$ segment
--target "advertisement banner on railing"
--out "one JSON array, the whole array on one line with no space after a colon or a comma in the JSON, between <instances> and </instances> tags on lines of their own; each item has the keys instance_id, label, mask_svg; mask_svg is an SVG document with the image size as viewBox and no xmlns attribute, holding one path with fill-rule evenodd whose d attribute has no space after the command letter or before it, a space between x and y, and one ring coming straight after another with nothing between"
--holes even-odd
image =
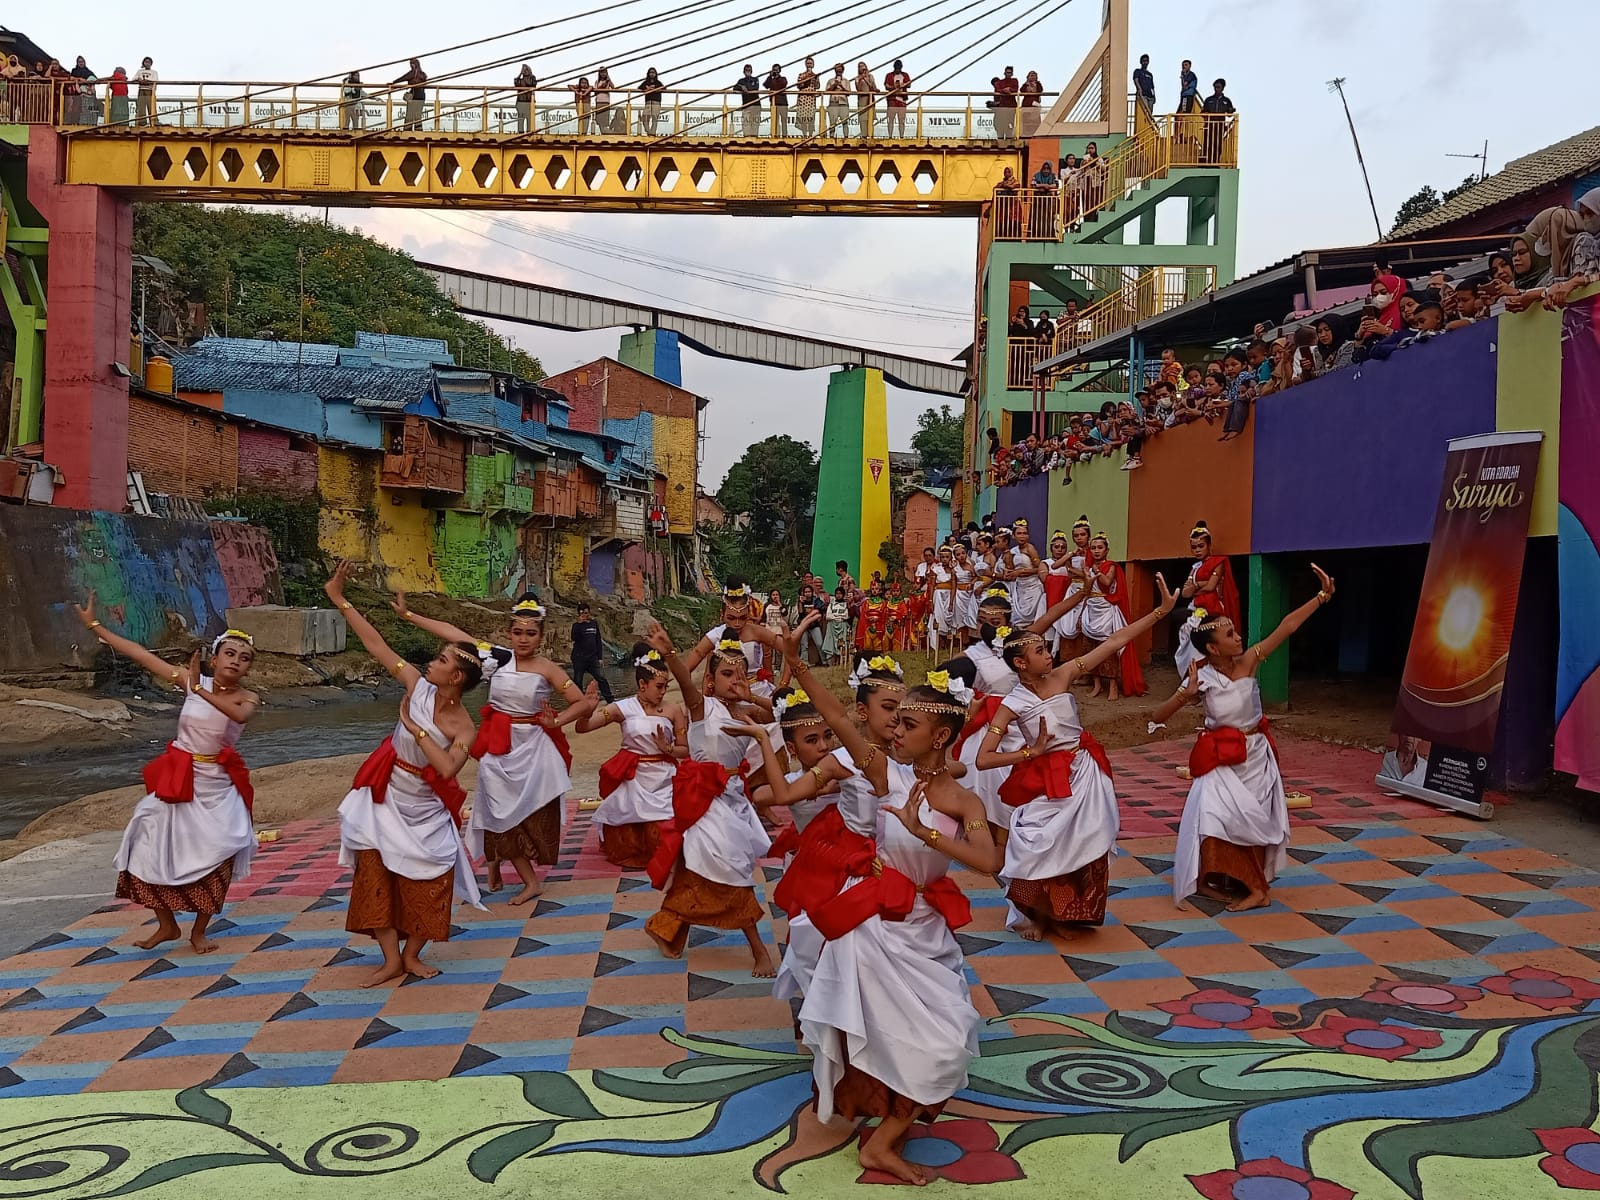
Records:
<instances>
[{"instance_id":1,"label":"advertisement banner on railing","mask_svg":"<svg viewBox=\"0 0 1600 1200\"><path fill-rule=\"evenodd\" d=\"M1560 632L1556 685L1554 767L1577 777L1578 787L1600 792L1600 621L1595 620L1596 596L1600 594L1600 473L1595 468L1600 459L1600 299L1592 298L1567 307L1563 312L1558 497Z\"/></svg>"},{"instance_id":2,"label":"advertisement banner on railing","mask_svg":"<svg viewBox=\"0 0 1600 1200\"><path fill-rule=\"evenodd\" d=\"M1460 811L1490 815L1482 796L1499 717L1543 433L1510 431L1449 441L1442 491L1388 747L1377 780L1385 788Z\"/></svg>"}]
</instances>

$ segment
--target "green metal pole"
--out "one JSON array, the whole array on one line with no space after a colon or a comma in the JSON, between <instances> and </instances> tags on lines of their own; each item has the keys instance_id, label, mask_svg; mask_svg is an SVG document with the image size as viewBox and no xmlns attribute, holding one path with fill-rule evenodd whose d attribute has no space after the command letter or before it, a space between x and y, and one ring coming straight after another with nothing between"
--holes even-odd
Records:
<instances>
[{"instance_id":1,"label":"green metal pole","mask_svg":"<svg viewBox=\"0 0 1600 1200\"><path fill-rule=\"evenodd\" d=\"M1248 574L1248 616L1249 644L1258 643L1277 626L1289 611L1286 582L1282 568L1274 558L1261 554L1252 554L1249 561ZM1263 704L1268 707L1282 707L1288 704L1289 670L1288 650L1286 646L1262 663L1257 671Z\"/></svg>"}]
</instances>

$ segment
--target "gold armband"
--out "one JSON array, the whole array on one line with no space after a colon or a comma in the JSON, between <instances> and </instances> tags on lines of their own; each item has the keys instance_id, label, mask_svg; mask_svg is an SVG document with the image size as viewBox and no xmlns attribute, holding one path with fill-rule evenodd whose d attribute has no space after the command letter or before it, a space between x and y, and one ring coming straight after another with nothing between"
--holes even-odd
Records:
<instances>
[{"instance_id":1,"label":"gold armband","mask_svg":"<svg viewBox=\"0 0 1600 1200\"><path fill-rule=\"evenodd\" d=\"M1004 736L1005 731L1002 727L995 725L990 725L988 731L998 736Z\"/></svg>"},{"instance_id":2,"label":"gold armband","mask_svg":"<svg viewBox=\"0 0 1600 1200\"><path fill-rule=\"evenodd\" d=\"M986 819L978 818L969 821L965 823L965 830L972 832L988 828L988 823Z\"/></svg>"},{"instance_id":3,"label":"gold armband","mask_svg":"<svg viewBox=\"0 0 1600 1200\"><path fill-rule=\"evenodd\" d=\"M398 676L404 671L407 665L403 660L398 660L389 668L391 675Z\"/></svg>"},{"instance_id":4,"label":"gold armband","mask_svg":"<svg viewBox=\"0 0 1600 1200\"><path fill-rule=\"evenodd\" d=\"M338 608L342 611L353 609L353 604L342 601L338 603ZM402 614L403 616L408 614Z\"/></svg>"},{"instance_id":5,"label":"gold armband","mask_svg":"<svg viewBox=\"0 0 1600 1200\"><path fill-rule=\"evenodd\" d=\"M415 739L419 744L426 741L431 740L430 735L426 729L419 729L415 735Z\"/></svg>"},{"instance_id":6,"label":"gold armband","mask_svg":"<svg viewBox=\"0 0 1600 1200\"><path fill-rule=\"evenodd\" d=\"M810 768L810 774L816 779L819 788L826 786L827 780L821 764L819 764Z\"/></svg>"},{"instance_id":7,"label":"gold armband","mask_svg":"<svg viewBox=\"0 0 1600 1200\"><path fill-rule=\"evenodd\" d=\"M864 761L857 764L859 770L864 771L868 769L875 760L878 755L878 748L875 746L869 747L869 752Z\"/></svg>"},{"instance_id":8,"label":"gold armband","mask_svg":"<svg viewBox=\"0 0 1600 1200\"><path fill-rule=\"evenodd\" d=\"M92 630L103 626L103 622L97 619L96 619L89 622L88 628Z\"/></svg>"}]
</instances>

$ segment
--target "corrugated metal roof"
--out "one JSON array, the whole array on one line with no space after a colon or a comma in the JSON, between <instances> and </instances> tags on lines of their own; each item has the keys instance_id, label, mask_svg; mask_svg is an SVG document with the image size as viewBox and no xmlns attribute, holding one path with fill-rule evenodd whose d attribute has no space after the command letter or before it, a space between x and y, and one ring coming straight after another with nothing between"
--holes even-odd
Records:
<instances>
[{"instance_id":1,"label":"corrugated metal roof","mask_svg":"<svg viewBox=\"0 0 1600 1200\"><path fill-rule=\"evenodd\" d=\"M1390 235L1390 240L1412 237L1555 184L1600 168L1600 125L1507 163L1503 169L1431 211L1408 222Z\"/></svg>"},{"instance_id":2,"label":"corrugated metal roof","mask_svg":"<svg viewBox=\"0 0 1600 1200\"><path fill-rule=\"evenodd\" d=\"M357 349L390 356L422 358L430 361L449 362L453 359L446 341L442 339L411 337L368 331L358 331L355 336L355 345Z\"/></svg>"},{"instance_id":3,"label":"corrugated metal roof","mask_svg":"<svg viewBox=\"0 0 1600 1200\"><path fill-rule=\"evenodd\" d=\"M326 344L287 342L275 340L207 337L194 344L194 355L236 363L338 366L340 347Z\"/></svg>"},{"instance_id":4,"label":"corrugated metal roof","mask_svg":"<svg viewBox=\"0 0 1600 1200\"><path fill-rule=\"evenodd\" d=\"M420 399L430 391L432 374L427 368L356 368L325 365L238 361L206 354L194 354L173 359L175 386L181 390L215 392L238 390L311 394L325 399L345 399L407 403Z\"/></svg>"}]
</instances>

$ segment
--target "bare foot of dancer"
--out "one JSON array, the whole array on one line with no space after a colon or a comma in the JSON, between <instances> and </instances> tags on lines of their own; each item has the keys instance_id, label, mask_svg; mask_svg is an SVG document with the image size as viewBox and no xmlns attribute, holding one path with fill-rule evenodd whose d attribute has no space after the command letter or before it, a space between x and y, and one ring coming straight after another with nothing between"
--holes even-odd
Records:
<instances>
[{"instance_id":1,"label":"bare foot of dancer","mask_svg":"<svg viewBox=\"0 0 1600 1200\"><path fill-rule=\"evenodd\" d=\"M500 860L487 860L486 865L487 890L491 893L497 893L502 890L504 883L502 871L502 864Z\"/></svg>"},{"instance_id":2,"label":"bare foot of dancer","mask_svg":"<svg viewBox=\"0 0 1600 1200\"><path fill-rule=\"evenodd\" d=\"M207 937L202 933L197 932L192 934L189 940L194 952L201 955L212 953L218 949L218 944Z\"/></svg>"},{"instance_id":3,"label":"bare foot of dancer","mask_svg":"<svg viewBox=\"0 0 1600 1200\"><path fill-rule=\"evenodd\" d=\"M533 882L525 885L523 889L508 902L512 906L520 906L530 904L539 898L542 893L542 885L537 879Z\"/></svg>"},{"instance_id":4,"label":"bare foot of dancer","mask_svg":"<svg viewBox=\"0 0 1600 1200\"><path fill-rule=\"evenodd\" d=\"M775 978L776 968L766 948L763 946L753 953L752 976L756 978Z\"/></svg>"},{"instance_id":5,"label":"bare foot of dancer","mask_svg":"<svg viewBox=\"0 0 1600 1200\"><path fill-rule=\"evenodd\" d=\"M170 912L159 912L157 929L150 936L132 943L138 948L148 950L169 941L175 940L181 936L181 930Z\"/></svg>"},{"instance_id":6,"label":"bare foot of dancer","mask_svg":"<svg viewBox=\"0 0 1600 1200\"><path fill-rule=\"evenodd\" d=\"M1236 899L1236 894L1229 892L1210 883L1202 881L1196 887L1196 894L1214 900L1230 903Z\"/></svg>"},{"instance_id":7,"label":"bare foot of dancer","mask_svg":"<svg viewBox=\"0 0 1600 1200\"><path fill-rule=\"evenodd\" d=\"M1043 929L1041 925L1032 919L1025 918L1013 926L1015 932L1025 940L1032 942L1042 941Z\"/></svg>"},{"instance_id":8,"label":"bare foot of dancer","mask_svg":"<svg viewBox=\"0 0 1600 1200\"><path fill-rule=\"evenodd\" d=\"M1243 897L1233 901L1227 905L1227 910L1231 912L1240 912L1268 906L1272 902L1269 895L1266 891L1252 890Z\"/></svg>"},{"instance_id":9,"label":"bare foot of dancer","mask_svg":"<svg viewBox=\"0 0 1600 1200\"><path fill-rule=\"evenodd\" d=\"M858 1161L864 1170L875 1170L892 1175L905 1183L920 1187L925 1185L927 1181L920 1168L906 1160L890 1146L890 1139L880 1136L877 1131L862 1145L858 1152Z\"/></svg>"},{"instance_id":10,"label":"bare foot of dancer","mask_svg":"<svg viewBox=\"0 0 1600 1200\"><path fill-rule=\"evenodd\" d=\"M402 962L385 959L382 965L364 982L360 986L364 989L374 988L403 978L406 973L406 969Z\"/></svg>"},{"instance_id":11,"label":"bare foot of dancer","mask_svg":"<svg viewBox=\"0 0 1600 1200\"><path fill-rule=\"evenodd\" d=\"M402 960L402 969L409 974L423 980L433 979L441 974L440 970L423 962L415 956L407 955Z\"/></svg>"},{"instance_id":12,"label":"bare foot of dancer","mask_svg":"<svg viewBox=\"0 0 1600 1200\"><path fill-rule=\"evenodd\" d=\"M665 958L672 959L680 959L683 954L683 950L673 948L671 944L646 926L647 933Z\"/></svg>"}]
</instances>

